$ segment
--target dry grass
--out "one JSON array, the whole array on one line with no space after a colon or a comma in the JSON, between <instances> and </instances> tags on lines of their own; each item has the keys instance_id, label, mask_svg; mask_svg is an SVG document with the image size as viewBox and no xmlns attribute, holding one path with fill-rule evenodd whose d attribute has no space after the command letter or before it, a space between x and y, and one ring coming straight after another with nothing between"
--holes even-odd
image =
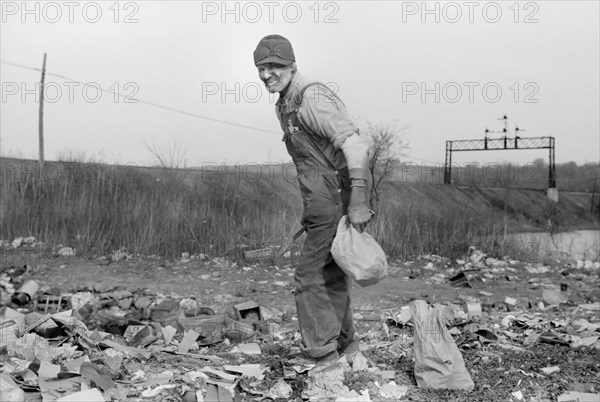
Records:
<instances>
[{"instance_id":1,"label":"dry grass","mask_svg":"<svg viewBox=\"0 0 600 402\"><path fill-rule=\"evenodd\" d=\"M256 248L271 244L280 244L298 229L302 206L299 191L294 180L282 173L283 169L271 169L271 174L262 176L219 171L139 168L135 167L71 162L48 162L41 180L35 161L3 159L0 185L1 239L11 240L15 237L31 235L46 243L69 245L76 248L79 255L94 257L125 248L131 253L169 257L180 256L182 252L224 255L244 247ZM509 213L511 224L520 219L543 227L545 216L529 219L503 200L478 199L438 185L424 184L420 187L399 184L389 186L385 191L376 219L370 226L370 231L390 255L402 258L431 253L447 256L463 255L471 244L492 255L519 257L519 245L508 244L504 239Z\"/></svg>"}]
</instances>

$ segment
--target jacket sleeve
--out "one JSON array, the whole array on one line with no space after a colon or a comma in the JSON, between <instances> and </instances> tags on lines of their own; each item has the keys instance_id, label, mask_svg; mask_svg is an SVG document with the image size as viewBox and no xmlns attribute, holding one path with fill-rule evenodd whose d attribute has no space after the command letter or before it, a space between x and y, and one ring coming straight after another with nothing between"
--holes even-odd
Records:
<instances>
[{"instance_id":1,"label":"jacket sleeve","mask_svg":"<svg viewBox=\"0 0 600 402\"><path fill-rule=\"evenodd\" d=\"M341 150L343 144L347 138L358 132L358 130L349 116L345 106L329 89L323 88L323 85L313 85L305 91L302 102L298 112L298 116L302 124L306 126L318 135L324 136L331 141L336 149Z\"/></svg>"},{"instance_id":2,"label":"jacket sleeve","mask_svg":"<svg viewBox=\"0 0 600 402\"><path fill-rule=\"evenodd\" d=\"M345 106L337 96L321 85L315 85L308 88L304 94L303 100L298 112L301 123L309 128L315 133L329 139L335 148L342 151L347 161L351 179L359 179L368 180L368 154L369 144L359 133L357 128L349 116Z\"/></svg>"}]
</instances>

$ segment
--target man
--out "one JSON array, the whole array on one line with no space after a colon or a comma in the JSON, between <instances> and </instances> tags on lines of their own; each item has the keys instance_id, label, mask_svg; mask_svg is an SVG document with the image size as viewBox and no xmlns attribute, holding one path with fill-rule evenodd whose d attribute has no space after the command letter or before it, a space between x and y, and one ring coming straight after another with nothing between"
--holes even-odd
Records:
<instances>
[{"instance_id":1,"label":"man","mask_svg":"<svg viewBox=\"0 0 600 402\"><path fill-rule=\"evenodd\" d=\"M324 85L304 78L297 70L293 48L287 39L279 35L270 35L262 38L254 52L254 61L260 77L269 92L280 95L275 107L284 135L283 139L296 167L304 205L302 224L306 226L307 234L298 266L295 273L295 299L302 341L302 350L307 357L320 361L331 361L338 358L340 353L358 347L353 341L354 329L349 288L349 279L336 264L330 252L340 219L345 213L356 229L362 231L373 215L367 204L368 166L368 144L359 134L340 99Z\"/></svg>"}]
</instances>

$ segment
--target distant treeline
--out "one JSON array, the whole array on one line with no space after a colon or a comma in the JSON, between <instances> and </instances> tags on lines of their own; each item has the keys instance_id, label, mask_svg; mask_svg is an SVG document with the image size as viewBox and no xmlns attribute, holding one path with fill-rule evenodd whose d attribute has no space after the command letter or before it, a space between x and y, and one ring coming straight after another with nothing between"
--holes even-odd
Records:
<instances>
[{"instance_id":1,"label":"distant treeline","mask_svg":"<svg viewBox=\"0 0 600 402\"><path fill-rule=\"evenodd\" d=\"M548 163L541 159L537 159L532 162L523 164L509 163L498 163L494 162L482 164L469 163L465 164L453 164L451 168L452 184L466 186L489 187L505 187L539 189L546 189L549 185L549 168ZM576 162L569 162L555 165L555 177L557 189L565 191L588 192L590 193L600 192L600 163L587 163L579 166ZM421 164L410 162L399 162L395 167L391 178L396 181L431 183L444 183L444 166L440 164L432 165Z\"/></svg>"}]
</instances>

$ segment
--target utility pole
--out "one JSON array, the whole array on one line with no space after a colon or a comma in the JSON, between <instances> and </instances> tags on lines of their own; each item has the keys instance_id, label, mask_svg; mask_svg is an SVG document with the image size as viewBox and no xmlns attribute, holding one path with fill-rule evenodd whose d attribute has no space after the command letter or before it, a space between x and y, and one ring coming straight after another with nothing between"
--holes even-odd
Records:
<instances>
[{"instance_id":1,"label":"utility pole","mask_svg":"<svg viewBox=\"0 0 600 402\"><path fill-rule=\"evenodd\" d=\"M39 157L40 177L40 181L44 180L43 179L44 163L44 149L43 126L43 114L44 92L45 73L46 65L46 53L44 53L42 71L41 77L40 94L39 117Z\"/></svg>"}]
</instances>

